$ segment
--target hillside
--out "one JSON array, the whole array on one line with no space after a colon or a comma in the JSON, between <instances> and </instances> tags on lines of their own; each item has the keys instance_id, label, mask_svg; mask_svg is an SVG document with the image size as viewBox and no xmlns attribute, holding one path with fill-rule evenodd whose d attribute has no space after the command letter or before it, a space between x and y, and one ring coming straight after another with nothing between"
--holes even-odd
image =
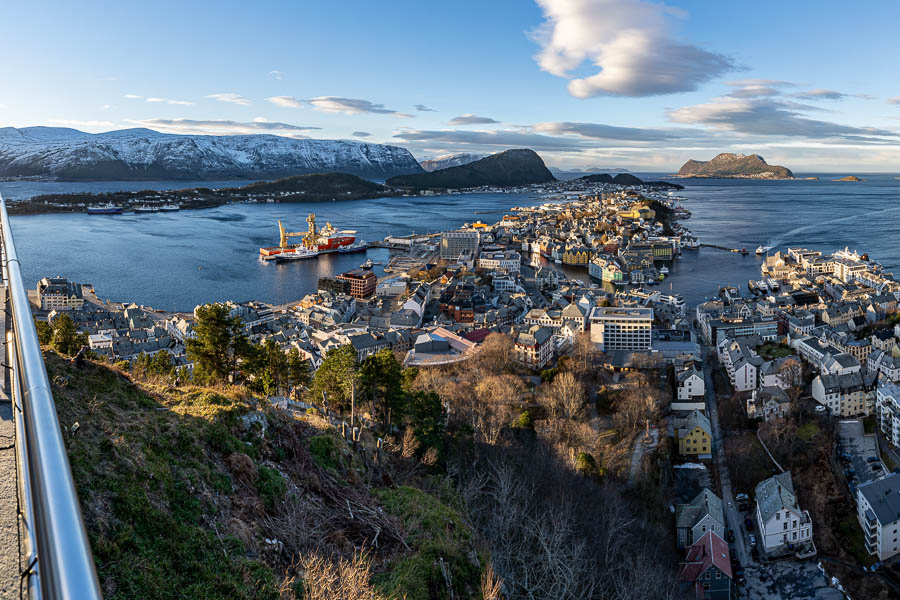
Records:
<instances>
[{"instance_id":1,"label":"hillside","mask_svg":"<svg viewBox=\"0 0 900 600\"><path fill-rule=\"evenodd\" d=\"M526 149L513 149L489 156L466 165L447 168L428 173L392 177L385 182L391 186L418 189L441 188L466 188L484 186L517 186L555 181L554 177L544 164L542 160L534 151Z\"/></svg>"},{"instance_id":2,"label":"hillside","mask_svg":"<svg viewBox=\"0 0 900 600\"><path fill-rule=\"evenodd\" d=\"M626 186L641 186L643 185L655 187L680 190L685 188L678 184L662 181L644 181L637 177L629 173L620 173L614 176L605 173L603 174L596 174L588 175L578 178L579 181L584 181L588 183L603 183Z\"/></svg>"},{"instance_id":3,"label":"hillside","mask_svg":"<svg viewBox=\"0 0 900 600\"><path fill-rule=\"evenodd\" d=\"M386 191L384 186L351 174L337 173L298 175L266 182L257 182L232 190L253 193L302 193L310 195L337 195L338 196L376 194Z\"/></svg>"},{"instance_id":4,"label":"hillside","mask_svg":"<svg viewBox=\"0 0 900 600\"><path fill-rule=\"evenodd\" d=\"M256 402L240 388L175 387L165 382L132 381L133 375L101 363L88 362L81 370L49 351L45 356L62 426L80 425L77 434L67 434L67 448L104 596L108 599L261 598L352 598L335 588L323 589L339 572L355 599L382 600L394 596L428 600L431 589L451 587L456 598L476 598L484 562L472 533L459 513L445 499L421 489L414 460L376 449L375 438L364 434L355 451L328 421L314 413L293 414ZM437 559L441 557L450 582L446 583Z\"/></svg>"},{"instance_id":5,"label":"hillside","mask_svg":"<svg viewBox=\"0 0 900 600\"><path fill-rule=\"evenodd\" d=\"M708 161L688 160L681 168L678 173L679 177L739 178L768 179L794 179L793 173L788 169L782 166L768 165L761 155L755 154L750 155L727 153L722 153Z\"/></svg>"},{"instance_id":6,"label":"hillside","mask_svg":"<svg viewBox=\"0 0 900 600\"><path fill-rule=\"evenodd\" d=\"M19 128L0 128L0 176L29 176L52 177L69 180L263 179L318 172L344 172L366 177L381 178L423 171L416 160L406 149L395 146L336 140L297 139L272 135L241 135L219 136L166 134L147 129L131 129L92 134L66 128L35 127Z\"/></svg>"},{"instance_id":7,"label":"hillside","mask_svg":"<svg viewBox=\"0 0 900 600\"><path fill-rule=\"evenodd\" d=\"M486 157L489 154L467 153L457 153L438 156L432 159L420 161L420 165L425 171L430 172L451 167L465 165L476 161Z\"/></svg>"}]
</instances>

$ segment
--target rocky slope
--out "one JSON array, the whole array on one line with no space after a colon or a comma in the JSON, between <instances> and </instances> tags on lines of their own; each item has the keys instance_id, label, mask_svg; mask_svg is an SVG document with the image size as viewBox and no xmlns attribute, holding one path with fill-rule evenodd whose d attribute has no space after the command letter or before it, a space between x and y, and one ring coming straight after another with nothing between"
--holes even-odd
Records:
<instances>
[{"instance_id":1,"label":"rocky slope","mask_svg":"<svg viewBox=\"0 0 900 600\"><path fill-rule=\"evenodd\" d=\"M743 154L721 153L711 160L707 161L688 160L681 168L677 175L681 177L738 178L769 179L794 179L793 173L787 168L780 166L768 165L761 155L755 154L747 155Z\"/></svg>"},{"instance_id":2,"label":"rocky slope","mask_svg":"<svg viewBox=\"0 0 900 600\"><path fill-rule=\"evenodd\" d=\"M132 129L93 134L66 128L31 127L18 129L0 127L0 176L40 176L74 180L84 179L99 180L269 178L319 172L343 172L371 178L385 178L397 175L423 172L418 163L406 149L394 146L335 140L296 139L270 135L207 136L165 134L147 129Z\"/></svg>"},{"instance_id":3,"label":"rocky slope","mask_svg":"<svg viewBox=\"0 0 900 600\"><path fill-rule=\"evenodd\" d=\"M457 153L455 154L446 154L428 160L420 161L420 164L425 171L430 172L451 167L460 166L471 163L486 157L488 154L468 153Z\"/></svg>"},{"instance_id":4,"label":"rocky slope","mask_svg":"<svg viewBox=\"0 0 900 600\"><path fill-rule=\"evenodd\" d=\"M388 179L386 183L391 186L419 189L440 188L465 188L483 186L516 186L555 181L554 177L537 154L530 149L513 149L489 156L469 164L443 169L429 173L399 176Z\"/></svg>"}]
</instances>

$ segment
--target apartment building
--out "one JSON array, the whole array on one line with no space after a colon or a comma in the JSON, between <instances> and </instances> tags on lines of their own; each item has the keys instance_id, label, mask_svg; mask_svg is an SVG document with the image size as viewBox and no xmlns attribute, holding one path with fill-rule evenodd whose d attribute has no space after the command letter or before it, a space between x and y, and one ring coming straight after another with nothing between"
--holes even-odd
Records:
<instances>
[{"instance_id":1,"label":"apartment building","mask_svg":"<svg viewBox=\"0 0 900 600\"><path fill-rule=\"evenodd\" d=\"M615 307L594 307L589 318L590 322L591 339L603 352L615 350L638 351L650 350L651 342L653 315L653 309L632 307L625 308Z\"/></svg>"}]
</instances>

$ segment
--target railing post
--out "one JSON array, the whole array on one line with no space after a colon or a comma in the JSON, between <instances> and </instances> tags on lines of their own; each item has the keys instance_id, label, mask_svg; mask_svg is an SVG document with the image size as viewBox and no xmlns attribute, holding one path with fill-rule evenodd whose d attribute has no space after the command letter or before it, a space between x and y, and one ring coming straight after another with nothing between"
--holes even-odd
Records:
<instances>
[{"instance_id":1,"label":"railing post","mask_svg":"<svg viewBox=\"0 0 900 600\"><path fill-rule=\"evenodd\" d=\"M28 524L36 542L40 582L36 596L54 600L98 600L102 597L74 483L38 338L14 243L5 201L0 195L0 233L2 237L4 278L7 284L12 348L12 386L21 412L23 429L16 432L16 443L23 443L26 472L18 475L27 477L30 488L30 507L34 522Z\"/></svg>"}]
</instances>

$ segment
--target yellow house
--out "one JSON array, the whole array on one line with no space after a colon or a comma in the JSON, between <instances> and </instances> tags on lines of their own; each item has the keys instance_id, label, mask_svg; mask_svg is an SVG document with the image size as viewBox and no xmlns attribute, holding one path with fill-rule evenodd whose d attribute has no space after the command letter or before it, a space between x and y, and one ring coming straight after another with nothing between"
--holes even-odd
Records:
<instances>
[{"instance_id":1,"label":"yellow house","mask_svg":"<svg viewBox=\"0 0 900 600\"><path fill-rule=\"evenodd\" d=\"M711 425L709 419L701 411L694 409L686 418L675 421L675 431L679 454L685 456L707 455L712 454L712 446Z\"/></svg>"},{"instance_id":2,"label":"yellow house","mask_svg":"<svg viewBox=\"0 0 900 600\"><path fill-rule=\"evenodd\" d=\"M562 259L562 263L569 265L587 265L590 260L590 252L587 248L579 247L568 248L563 254Z\"/></svg>"}]
</instances>

